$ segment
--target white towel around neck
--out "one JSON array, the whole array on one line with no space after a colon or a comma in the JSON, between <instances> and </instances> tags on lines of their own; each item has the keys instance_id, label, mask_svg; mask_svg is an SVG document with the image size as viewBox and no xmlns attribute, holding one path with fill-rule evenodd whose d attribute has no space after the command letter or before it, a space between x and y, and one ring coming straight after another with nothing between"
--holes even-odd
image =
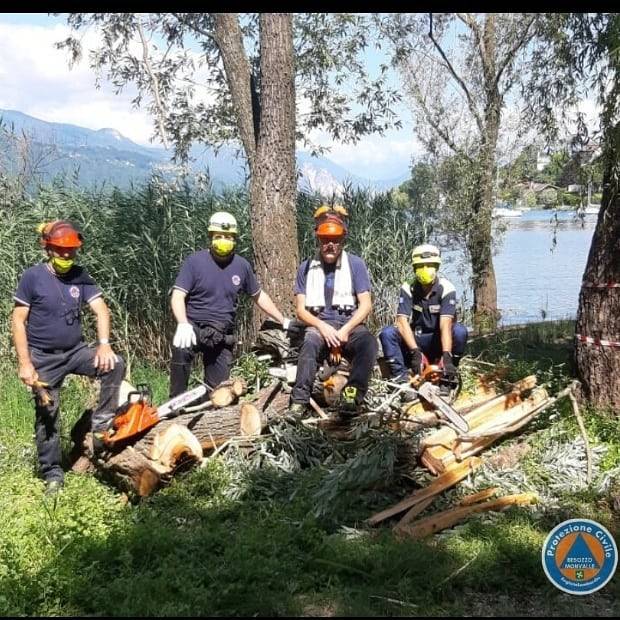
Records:
<instances>
[{"instance_id":1,"label":"white towel around neck","mask_svg":"<svg viewBox=\"0 0 620 620\"><path fill-rule=\"evenodd\" d=\"M336 264L334 284L334 292L331 306L343 309L348 309L356 307L356 299L354 294L351 271L348 254L343 250ZM325 297L324 293L325 283L325 274L321 260L315 256L310 262L307 275L306 284L306 290L305 307L313 309L321 309L325 307Z\"/></svg>"}]
</instances>

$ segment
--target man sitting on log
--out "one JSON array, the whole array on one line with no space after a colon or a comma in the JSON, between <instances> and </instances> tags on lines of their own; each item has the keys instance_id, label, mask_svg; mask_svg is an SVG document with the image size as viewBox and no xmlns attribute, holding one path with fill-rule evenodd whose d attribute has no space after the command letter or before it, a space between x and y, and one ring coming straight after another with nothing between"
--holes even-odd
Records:
<instances>
[{"instance_id":1,"label":"man sitting on log","mask_svg":"<svg viewBox=\"0 0 620 620\"><path fill-rule=\"evenodd\" d=\"M208 229L210 240L210 248L201 250L188 256L183 263L174 284L171 297L171 306L177 325L173 341L170 381L170 396L174 397L187 389L192 364L197 352L203 354L204 380L208 387L207 398L218 384L229 378L233 357L233 347L236 341L233 331L239 295L242 291L251 296L256 305L286 329L290 321L284 317L268 295L261 287L249 262L234 252L238 232L237 221L231 213L217 212L210 217Z\"/></svg>"},{"instance_id":2,"label":"man sitting on log","mask_svg":"<svg viewBox=\"0 0 620 620\"><path fill-rule=\"evenodd\" d=\"M114 353L109 343L110 327L109 311L101 291L83 267L75 265L76 253L83 243L83 237L70 222L55 221L40 226L41 244L48 254L48 260L29 268L22 274L14 297L16 304L12 317L12 332L19 363L19 378L35 392L35 434L41 475L47 484L46 494L53 494L63 486L64 474L61 465L61 447L58 426L59 396L61 385L69 373L102 379L99 404L92 416L93 448L97 451L103 448L101 431L106 430L114 414L118 401L119 390L125 371L124 361ZM96 316L98 341L97 348L87 345L83 340L81 325L81 306L87 303Z\"/></svg>"},{"instance_id":3,"label":"man sitting on log","mask_svg":"<svg viewBox=\"0 0 620 620\"><path fill-rule=\"evenodd\" d=\"M367 391L370 376L376 359L377 341L364 324L372 309L370 280L366 265L361 258L343 250L347 228L341 212L331 209L318 208L316 215L315 233L319 244L318 254L302 262L298 269L295 287L297 317L308 326L300 350L295 384L291 394L291 415L301 417L306 413L319 360L329 353L334 356L344 355L351 363L350 375L340 397L340 413L348 417L357 414Z\"/></svg>"},{"instance_id":4,"label":"man sitting on log","mask_svg":"<svg viewBox=\"0 0 620 620\"><path fill-rule=\"evenodd\" d=\"M464 352L468 334L467 329L463 324L456 322L456 291L451 282L437 274L441 261L440 251L435 245L423 244L413 249L412 256L415 278L412 283L406 282L401 286L396 321L396 326L385 327L379 335L383 350L392 378L398 382L410 382L409 368L414 376L421 374L424 365L437 362L443 369L443 379L446 384L456 383L457 379L457 366Z\"/></svg>"}]
</instances>

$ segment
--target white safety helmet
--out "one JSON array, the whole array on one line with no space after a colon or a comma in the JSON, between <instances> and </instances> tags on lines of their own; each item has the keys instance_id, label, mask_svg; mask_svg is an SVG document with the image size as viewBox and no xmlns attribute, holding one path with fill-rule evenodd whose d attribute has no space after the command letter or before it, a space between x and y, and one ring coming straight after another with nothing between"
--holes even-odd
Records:
<instances>
[{"instance_id":1,"label":"white safety helmet","mask_svg":"<svg viewBox=\"0 0 620 620\"><path fill-rule=\"evenodd\" d=\"M422 244L414 248L412 252L412 261L414 268L419 265L426 265L433 264L437 265L437 269L442 264L440 251L436 246L429 244Z\"/></svg>"},{"instance_id":2,"label":"white safety helmet","mask_svg":"<svg viewBox=\"0 0 620 620\"><path fill-rule=\"evenodd\" d=\"M222 211L213 213L209 220L208 232L220 232L237 234L238 232L236 219L232 214Z\"/></svg>"}]
</instances>

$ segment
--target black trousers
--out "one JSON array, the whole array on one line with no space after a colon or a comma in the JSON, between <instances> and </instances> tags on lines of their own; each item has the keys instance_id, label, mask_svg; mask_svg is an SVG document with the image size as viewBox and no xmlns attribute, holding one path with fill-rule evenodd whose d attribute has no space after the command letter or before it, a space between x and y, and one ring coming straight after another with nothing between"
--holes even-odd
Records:
<instances>
[{"instance_id":1,"label":"black trousers","mask_svg":"<svg viewBox=\"0 0 620 620\"><path fill-rule=\"evenodd\" d=\"M97 350L82 342L75 347L66 351L48 352L30 346L31 360L39 376L39 380L49 384L48 390L53 402L48 406L44 406L35 398L35 435L41 476L47 481L55 480L63 481L64 475L61 465L61 449L59 427L59 404L60 389L67 374L75 374L100 379L101 383L99 403L92 416L92 431L102 430L107 428L117 409L120 386L125 374L124 360L118 354L115 368L107 372L102 372L95 368L93 362Z\"/></svg>"},{"instance_id":2,"label":"black trousers","mask_svg":"<svg viewBox=\"0 0 620 620\"><path fill-rule=\"evenodd\" d=\"M375 338L365 325L358 325L351 333L348 340L342 347L342 354L351 362L351 369L347 384L357 388L357 403L361 403L368 389L368 385L372 371L376 361L378 346ZM316 373L318 369L319 360L324 359L328 352L328 348L319 331L313 327L308 327L300 351L298 362L296 380L291 395L292 402L305 404L309 402ZM335 322L326 321L338 330L342 325Z\"/></svg>"},{"instance_id":3,"label":"black trousers","mask_svg":"<svg viewBox=\"0 0 620 620\"><path fill-rule=\"evenodd\" d=\"M184 348L172 347L172 353L170 375L170 398L174 397L187 390L190 375L193 362L198 353L202 353L204 373L204 382L208 385L206 398L208 398L212 389L229 378L233 359L233 345L222 341L216 345L200 341L200 332L196 328L198 342L194 347Z\"/></svg>"}]
</instances>

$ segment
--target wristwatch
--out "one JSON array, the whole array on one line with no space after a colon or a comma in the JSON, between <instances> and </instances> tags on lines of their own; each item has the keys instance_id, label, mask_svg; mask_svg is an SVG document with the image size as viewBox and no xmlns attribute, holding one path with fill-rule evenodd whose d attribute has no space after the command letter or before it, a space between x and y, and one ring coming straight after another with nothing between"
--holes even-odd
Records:
<instances>
[{"instance_id":1,"label":"wristwatch","mask_svg":"<svg viewBox=\"0 0 620 620\"><path fill-rule=\"evenodd\" d=\"M109 339L105 338L102 338L98 340L98 344L103 345L109 344L110 343Z\"/></svg>"}]
</instances>

